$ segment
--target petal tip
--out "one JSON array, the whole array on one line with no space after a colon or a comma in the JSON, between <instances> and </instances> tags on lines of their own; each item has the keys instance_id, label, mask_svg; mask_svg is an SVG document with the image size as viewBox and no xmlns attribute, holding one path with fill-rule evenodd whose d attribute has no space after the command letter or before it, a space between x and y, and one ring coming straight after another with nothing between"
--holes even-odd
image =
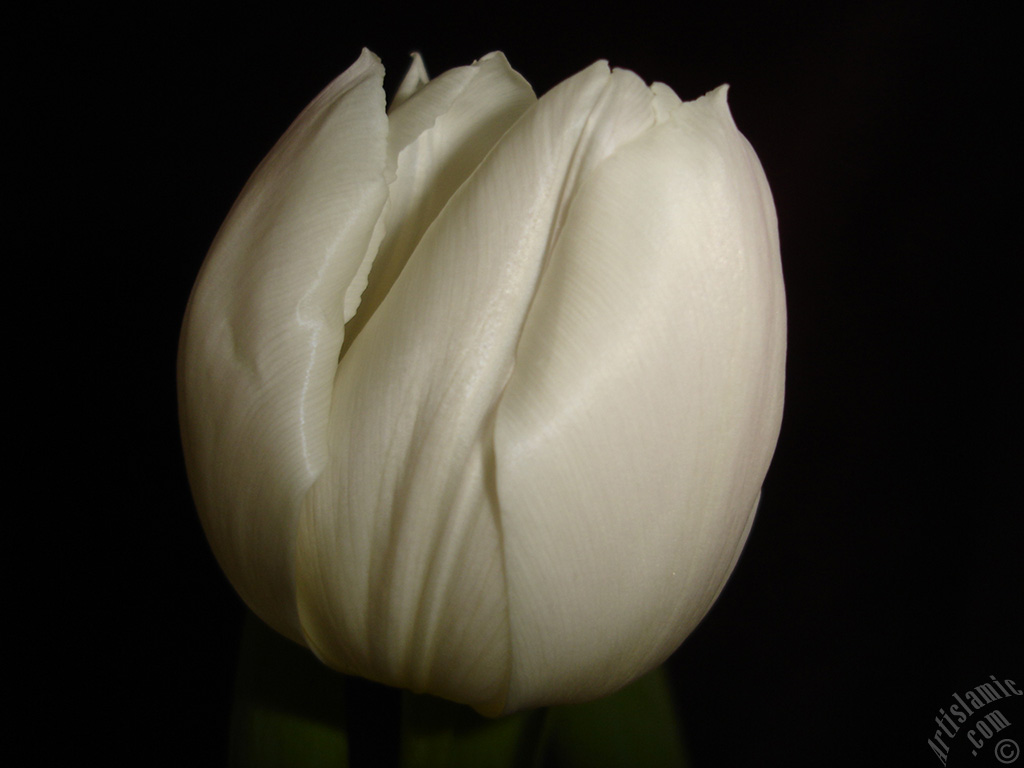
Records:
<instances>
[{"instance_id":1,"label":"petal tip","mask_svg":"<svg viewBox=\"0 0 1024 768\"><path fill-rule=\"evenodd\" d=\"M724 83L708 92L706 96L711 99L716 103L723 103L727 102L728 92L731 86L727 83Z\"/></svg>"},{"instance_id":2,"label":"petal tip","mask_svg":"<svg viewBox=\"0 0 1024 768\"><path fill-rule=\"evenodd\" d=\"M391 110L400 105L426 85L430 79L422 57L418 50L410 53L411 63L392 101Z\"/></svg>"}]
</instances>

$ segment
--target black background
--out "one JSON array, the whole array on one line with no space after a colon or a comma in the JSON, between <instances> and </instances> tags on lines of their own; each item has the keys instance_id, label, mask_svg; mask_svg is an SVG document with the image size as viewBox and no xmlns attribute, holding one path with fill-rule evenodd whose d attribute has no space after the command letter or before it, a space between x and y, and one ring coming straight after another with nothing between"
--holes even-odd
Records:
<instances>
[{"instance_id":1,"label":"black background","mask_svg":"<svg viewBox=\"0 0 1024 768\"><path fill-rule=\"evenodd\" d=\"M1020 316L1020 246L1019 54L1010 46L1010 21L983 9L942 10L922 4L653 4L640 0L605 7L553 3L287 6L193 11L176 4L127 12L55 5L17 33L27 45L14 70L19 107L9 119L26 137L10 149L32 167L13 210L33 231L25 258L14 257L14 302L29 301L14 340L28 344L26 387L30 428L25 443L33 494L23 517L39 527L14 539L34 565L19 566L12 615L37 681L25 695L24 713L111 764L150 764L156 754L186 765L223 764L242 608L211 556L190 501L177 435L174 367L179 323L205 250L248 175L303 106L367 46L384 59L391 93L415 49L435 74L501 48L539 94L598 58L668 83L686 100L728 81L734 119L758 152L776 197L790 322L786 414L759 515L735 575L708 617L669 662L694 766L938 765L926 742L952 695L997 676L1021 683ZM43 267L20 280L24 266Z\"/></svg>"}]
</instances>

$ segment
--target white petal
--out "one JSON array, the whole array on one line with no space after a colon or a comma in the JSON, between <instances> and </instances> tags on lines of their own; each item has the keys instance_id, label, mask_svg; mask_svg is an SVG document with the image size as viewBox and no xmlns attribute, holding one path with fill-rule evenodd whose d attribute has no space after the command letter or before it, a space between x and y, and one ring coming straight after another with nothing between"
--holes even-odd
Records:
<instances>
[{"instance_id":1,"label":"white petal","mask_svg":"<svg viewBox=\"0 0 1024 768\"><path fill-rule=\"evenodd\" d=\"M386 125L382 65L365 49L359 60L328 87L301 114L253 174L222 227L203 266L185 315L179 358L180 415L189 476L200 515L216 556L239 593L263 619L285 634L300 640L293 588L295 519L302 499L326 463L328 414L332 385L343 340L344 296L360 266L374 253L382 230L377 224L386 198Z\"/></svg>"},{"instance_id":2,"label":"white petal","mask_svg":"<svg viewBox=\"0 0 1024 768\"><path fill-rule=\"evenodd\" d=\"M559 86L520 119L452 197L417 244L404 269L342 359L331 414L331 464L309 498L300 533L299 586L302 621L311 647L334 667L469 703L492 715L503 711L512 669L501 522L499 518L492 439L494 409L511 374L516 346L559 219L565 215L572 186L566 178L585 179L578 170L604 154L605 129L590 121L609 88L628 87L599 63ZM612 130L632 136L640 127L623 118Z\"/></svg>"},{"instance_id":3,"label":"white petal","mask_svg":"<svg viewBox=\"0 0 1024 768\"><path fill-rule=\"evenodd\" d=\"M746 536L778 432L782 406L785 312L774 211L765 179L752 149L734 128L722 89L696 102L674 106L662 100L654 109L669 119L613 153L580 185L531 309L496 422L495 445L514 662L508 708L594 697L619 687L666 658L701 619L726 580Z\"/></svg>"},{"instance_id":4,"label":"white petal","mask_svg":"<svg viewBox=\"0 0 1024 768\"><path fill-rule=\"evenodd\" d=\"M389 201L384 226L386 234L363 289L358 311L346 328L346 350L386 295L428 226L435 219L457 188L466 180L501 137L536 100L528 83L512 69L502 54L494 53L469 66L452 69L426 84L398 107L393 107L389 117L389 163L396 168L396 178L389 188Z\"/></svg>"}]
</instances>

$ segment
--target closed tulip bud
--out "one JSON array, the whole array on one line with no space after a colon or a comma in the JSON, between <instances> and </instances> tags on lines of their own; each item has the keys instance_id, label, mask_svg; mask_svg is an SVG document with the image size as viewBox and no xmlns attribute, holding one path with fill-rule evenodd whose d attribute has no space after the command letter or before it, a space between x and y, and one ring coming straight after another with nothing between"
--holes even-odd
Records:
<instances>
[{"instance_id":1,"label":"closed tulip bud","mask_svg":"<svg viewBox=\"0 0 1024 768\"><path fill-rule=\"evenodd\" d=\"M241 597L265 621L339 671L469 704L486 715L594 698L616 690L665 660L704 616L727 580L748 534L780 426L784 387L785 307L774 206L758 157L732 123L724 86L693 102L683 102L667 87L599 61L539 98L498 52L429 80L418 56L387 111L381 62L366 51L303 111L251 177L220 230L198 276L183 322L178 372L181 425L189 480L211 549Z\"/></svg>"}]
</instances>

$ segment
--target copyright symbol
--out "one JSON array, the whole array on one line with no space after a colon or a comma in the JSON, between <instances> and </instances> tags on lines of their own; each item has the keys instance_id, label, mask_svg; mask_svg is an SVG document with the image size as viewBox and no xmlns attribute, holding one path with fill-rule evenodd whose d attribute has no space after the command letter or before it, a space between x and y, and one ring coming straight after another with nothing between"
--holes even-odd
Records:
<instances>
[{"instance_id":1,"label":"copyright symbol","mask_svg":"<svg viewBox=\"0 0 1024 768\"><path fill-rule=\"evenodd\" d=\"M996 744L994 751L996 759L1001 763L1008 764L1015 762L1018 757L1020 752L1018 744L1012 739L1007 738L1002 740Z\"/></svg>"}]
</instances>

